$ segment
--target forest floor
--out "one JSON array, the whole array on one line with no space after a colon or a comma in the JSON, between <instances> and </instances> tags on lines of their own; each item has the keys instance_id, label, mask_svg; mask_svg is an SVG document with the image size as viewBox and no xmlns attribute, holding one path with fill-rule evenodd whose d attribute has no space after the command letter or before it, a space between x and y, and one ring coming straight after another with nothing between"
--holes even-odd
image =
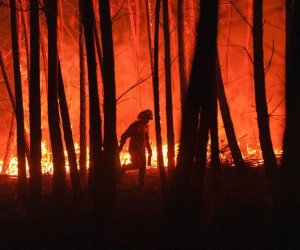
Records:
<instances>
[{"instance_id":1,"label":"forest floor","mask_svg":"<svg viewBox=\"0 0 300 250\"><path fill-rule=\"evenodd\" d=\"M226 167L216 174L209 168L205 173L203 188L203 193L201 199L199 236L202 249L279 249L278 243L279 225L274 204L274 189L268 185L263 168L251 168L242 174L233 168ZM37 211L33 212L16 202L16 178L0 176L0 249L91 249L91 220L90 211L87 199L83 197L81 201L74 201L69 193L63 209L58 210L54 208L51 199L51 176L43 176L43 200ZM138 187L138 171L127 171L117 189L117 216L116 220L117 228L115 246L119 249L161 249L163 245L164 225L163 211L160 193L160 181L158 170L154 168L149 168L146 173L145 185L142 189Z\"/></svg>"}]
</instances>

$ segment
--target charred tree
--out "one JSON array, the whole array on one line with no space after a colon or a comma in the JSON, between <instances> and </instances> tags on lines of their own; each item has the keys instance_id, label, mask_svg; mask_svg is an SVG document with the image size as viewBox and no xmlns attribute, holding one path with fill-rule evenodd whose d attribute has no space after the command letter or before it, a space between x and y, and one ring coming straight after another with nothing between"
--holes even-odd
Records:
<instances>
[{"instance_id":1,"label":"charred tree","mask_svg":"<svg viewBox=\"0 0 300 250\"><path fill-rule=\"evenodd\" d=\"M24 112L23 107L22 84L20 66L19 46L18 44L19 40L18 35L17 21L16 10L16 4L15 0L10 0L10 6L11 28L11 32L12 48L13 56L14 76L14 80L16 103L16 112L17 134L17 147L18 169L18 198L22 200L25 199L26 193L26 160L25 155L26 149L24 125Z\"/></svg>"},{"instance_id":2,"label":"charred tree","mask_svg":"<svg viewBox=\"0 0 300 250\"><path fill-rule=\"evenodd\" d=\"M217 57L216 72L217 90L217 94L222 118L226 134L230 150L231 150L232 156L236 167L244 167L244 161L239 147L237 141L233 123L231 117L230 111L224 87L224 85L221 71L220 64L218 56Z\"/></svg>"},{"instance_id":3,"label":"charred tree","mask_svg":"<svg viewBox=\"0 0 300 250\"><path fill-rule=\"evenodd\" d=\"M185 99L186 89L186 81L187 83L186 77L185 56L185 52L184 31L184 14L183 10L184 4L184 0L178 0L177 7L177 25L178 49L178 56L179 70L180 88L180 92L181 110L183 113L184 97Z\"/></svg>"},{"instance_id":4,"label":"charred tree","mask_svg":"<svg viewBox=\"0 0 300 250\"><path fill-rule=\"evenodd\" d=\"M300 14L300 9L299 2L288 0L286 3L286 124L284 136L282 166L287 172L295 173L299 173L299 168L300 158L299 154L300 142L300 118L299 109L300 95L299 80L300 54L299 55L300 48L299 44L300 38L300 33L298 21Z\"/></svg>"},{"instance_id":5,"label":"charred tree","mask_svg":"<svg viewBox=\"0 0 300 250\"><path fill-rule=\"evenodd\" d=\"M29 100L30 122L30 156L29 169L30 173L29 184L29 196L31 200L39 200L41 197L41 141L42 137L41 126L41 112L40 89L40 76L39 41L40 30L39 27L39 0L30 0L30 67L30 83Z\"/></svg>"},{"instance_id":6,"label":"charred tree","mask_svg":"<svg viewBox=\"0 0 300 250\"><path fill-rule=\"evenodd\" d=\"M174 171L175 165L175 148L174 135L173 114L173 110L172 91L171 68L171 53L170 36L169 23L169 19L168 0L163 0L163 23L164 43L165 47L164 48L164 52L165 56L164 60L165 72L165 80L166 102L166 110L167 124L167 128L168 158L168 170L170 175Z\"/></svg>"},{"instance_id":7,"label":"charred tree","mask_svg":"<svg viewBox=\"0 0 300 250\"><path fill-rule=\"evenodd\" d=\"M274 171L276 168L276 158L273 149L270 131L269 118L267 102L266 98L265 79L264 64L263 41L263 25L262 21L263 9L263 0L254 0L253 5L254 14L253 21L253 40L254 62L254 74L255 96L256 109L259 134L259 138L266 171Z\"/></svg>"},{"instance_id":8,"label":"charred tree","mask_svg":"<svg viewBox=\"0 0 300 250\"><path fill-rule=\"evenodd\" d=\"M87 62L88 76L89 104L89 117L90 129L89 133L90 143L90 156L89 178L88 183L90 192L92 196L92 198L96 203L98 200L98 191L94 188L99 185L99 173L102 166L102 140L101 123L102 123L100 114L99 99L97 79L97 70L95 54L93 27L94 21L91 14L93 10L93 6L91 0L86 1L80 0L80 4L82 4L81 13L82 17L84 33Z\"/></svg>"},{"instance_id":9,"label":"charred tree","mask_svg":"<svg viewBox=\"0 0 300 250\"><path fill-rule=\"evenodd\" d=\"M166 182L166 175L164 167L163 153L162 148L161 126L160 122L161 120L160 116L159 83L159 70L158 66L159 46L159 26L160 4L160 0L156 0L155 13L155 23L154 46L154 53L153 80L153 84L154 106L154 110L155 128L156 136L157 158L157 162L160 174L162 194L164 198L166 195L166 187L167 183Z\"/></svg>"},{"instance_id":10,"label":"charred tree","mask_svg":"<svg viewBox=\"0 0 300 250\"><path fill-rule=\"evenodd\" d=\"M57 0L52 0L50 1L46 1L46 8L48 23L47 21L48 31L48 120L50 136L53 159L53 193L55 197L64 196L66 191L66 176L64 154L63 144L61 134L59 120L58 92L58 64L57 41L57 11L58 6L57 4Z\"/></svg>"},{"instance_id":11,"label":"charred tree","mask_svg":"<svg viewBox=\"0 0 300 250\"><path fill-rule=\"evenodd\" d=\"M86 181L87 173L87 168L86 164L87 158L87 154L86 150L87 146L86 141L86 69L85 65L84 46L84 40L83 27L82 14L81 16L83 5L82 7L83 2L79 0L79 39L79 50L80 84L80 153L79 157L80 175L82 180Z\"/></svg>"},{"instance_id":12,"label":"charred tree","mask_svg":"<svg viewBox=\"0 0 300 250\"><path fill-rule=\"evenodd\" d=\"M100 25L101 31L101 37L103 52L103 75L102 75L104 91L104 144L103 142L104 150L104 163L99 176L101 180L98 187L99 189L98 203L102 227L101 232L106 234L105 236L109 237L109 234L113 232L115 219L115 201L116 197L115 190L115 180L117 164L117 150L118 144L116 130L116 95L115 74L113 40L110 7L110 3L106 0L99 0Z\"/></svg>"},{"instance_id":13,"label":"charred tree","mask_svg":"<svg viewBox=\"0 0 300 250\"><path fill-rule=\"evenodd\" d=\"M182 126L179 153L177 159L177 165L175 170L174 179L172 180L170 198L168 206L168 220L169 244L175 245L178 248L199 243L198 226L199 207L201 196L201 192L203 179L198 170L192 177L193 166L194 161L196 140L198 129L199 111L203 112L203 106L209 112L211 107L208 106L213 98L213 85L215 82L215 67L216 63L217 35L218 0L204 0L200 2L200 20L198 25L196 49L191 73L190 82L187 92L182 120ZM193 176L194 183L189 182Z\"/></svg>"}]
</instances>

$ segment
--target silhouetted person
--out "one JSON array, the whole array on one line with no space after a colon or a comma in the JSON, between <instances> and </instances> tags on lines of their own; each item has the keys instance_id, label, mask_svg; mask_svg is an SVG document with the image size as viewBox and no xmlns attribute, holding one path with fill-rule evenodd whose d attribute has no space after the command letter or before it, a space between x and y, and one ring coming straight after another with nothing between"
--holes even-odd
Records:
<instances>
[{"instance_id":1,"label":"silhouetted person","mask_svg":"<svg viewBox=\"0 0 300 250\"><path fill-rule=\"evenodd\" d=\"M149 140L149 121L153 119L153 114L151 110L147 109L139 113L136 121L132 123L122 135L121 138L119 148L119 152L122 150L127 138L130 138L129 145L129 151L131 163L122 165L122 175L127 171L125 170L130 170L139 169L139 184L141 187L144 183L144 179L146 168L146 158L145 149L147 148L148 153L150 160L152 155L152 151ZM151 161L148 160L148 164L149 166Z\"/></svg>"}]
</instances>

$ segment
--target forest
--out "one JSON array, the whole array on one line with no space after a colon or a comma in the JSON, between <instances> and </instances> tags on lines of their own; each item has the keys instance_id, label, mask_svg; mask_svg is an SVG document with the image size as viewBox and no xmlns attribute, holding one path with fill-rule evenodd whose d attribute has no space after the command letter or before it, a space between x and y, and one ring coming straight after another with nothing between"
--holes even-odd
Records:
<instances>
[{"instance_id":1,"label":"forest","mask_svg":"<svg viewBox=\"0 0 300 250\"><path fill-rule=\"evenodd\" d=\"M300 32L299 27L300 3L291 0L159 0L0 0L0 248L51 248L158 249L242 249L297 249L300 245L299 229L300 225L300 102ZM134 136L128 132L133 124L140 124L142 132L141 160L133 150Z\"/></svg>"}]
</instances>

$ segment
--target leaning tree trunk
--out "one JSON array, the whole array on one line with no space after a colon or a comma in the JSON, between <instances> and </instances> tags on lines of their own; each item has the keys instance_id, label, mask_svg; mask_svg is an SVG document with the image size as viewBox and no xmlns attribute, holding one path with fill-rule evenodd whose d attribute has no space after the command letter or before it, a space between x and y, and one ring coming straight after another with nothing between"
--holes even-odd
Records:
<instances>
[{"instance_id":1,"label":"leaning tree trunk","mask_svg":"<svg viewBox=\"0 0 300 250\"><path fill-rule=\"evenodd\" d=\"M66 190L66 176L64 154L63 144L61 134L59 120L58 92L58 70L57 35L57 0L46 1L46 5L48 32L48 118L50 137L52 150L53 160L53 193L56 198L60 197L64 197Z\"/></svg>"},{"instance_id":2,"label":"leaning tree trunk","mask_svg":"<svg viewBox=\"0 0 300 250\"><path fill-rule=\"evenodd\" d=\"M117 150L118 144L116 130L116 89L115 78L114 55L113 43L112 24L110 10L110 3L106 0L99 0L100 25L103 54L103 75L102 75L104 91L104 144L103 142L104 150L104 165L101 171L99 190L98 202L100 206L99 209L101 221L101 232L105 234L109 238L109 234L113 232L115 219L115 201L116 197L115 184L115 180L117 164Z\"/></svg>"},{"instance_id":3,"label":"leaning tree trunk","mask_svg":"<svg viewBox=\"0 0 300 250\"><path fill-rule=\"evenodd\" d=\"M26 160L25 155L26 149L24 125L24 116L23 103L22 88L22 84L20 68L19 46L18 44L19 40L18 35L17 21L16 10L16 4L15 0L10 0L11 31L12 49L13 54L14 76L15 89L16 105L16 111L17 133L17 147L18 169L18 198L24 199L26 195Z\"/></svg>"},{"instance_id":4,"label":"leaning tree trunk","mask_svg":"<svg viewBox=\"0 0 300 250\"><path fill-rule=\"evenodd\" d=\"M67 151L70 170L70 174L72 187L74 195L80 195L82 190L80 180L79 172L77 166L76 154L74 144L69 113L68 108L65 92L63 79L61 69L60 62L58 62L58 91L59 103L62 121L64 133L64 138Z\"/></svg>"},{"instance_id":5,"label":"leaning tree trunk","mask_svg":"<svg viewBox=\"0 0 300 250\"><path fill-rule=\"evenodd\" d=\"M86 71L84 51L84 40L82 15L81 14L83 10L82 9L82 1L79 1L79 14L80 12L79 19L79 55L80 83L80 129L79 127L80 133L80 150L79 161L80 173L81 179L85 181L86 183L87 172L87 168L86 164L87 158L86 145Z\"/></svg>"},{"instance_id":6,"label":"leaning tree trunk","mask_svg":"<svg viewBox=\"0 0 300 250\"><path fill-rule=\"evenodd\" d=\"M262 18L263 0L254 0L254 4L253 33L253 39L254 61L254 72L255 94L256 107L258 127L259 131L259 138L265 167L267 171L274 171L276 168L276 158L273 149L271 137L270 132L269 117L267 103L266 99L265 78L264 68L263 47L263 27Z\"/></svg>"},{"instance_id":7,"label":"leaning tree trunk","mask_svg":"<svg viewBox=\"0 0 300 250\"><path fill-rule=\"evenodd\" d=\"M96 203L98 200L98 191L94 188L98 185L99 178L98 178L102 163L102 145L101 124L101 120L99 103L99 99L97 77L97 70L95 54L93 28L94 21L90 13L92 13L93 9L92 1L88 0L86 1L80 0L80 4L82 4L81 12L83 23L87 61L88 73L89 105L89 115L90 131L89 135L90 141L90 155L89 178L88 183L90 192L91 191L92 198Z\"/></svg>"},{"instance_id":8,"label":"leaning tree trunk","mask_svg":"<svg viewBox=\"0 0 300 250\"><path fill-rule=\"evenodd\" d=\"M165 71L165 80L166 102L166 106L167 128L167 132L168 154L168 170L170 175L174 171L175 165L175 150L174 136L173 113L172 91L171 70L171 51L170 38L169 23L169 19L168 0L163 0L163 24L164 42L165 46L164 49L165 59L164 57Z\"/></svg>"},{"instance_id":9,"label":"leaning tree trunk","mask_svg":"<svg viewBox=\"0 0 300 250\"><path fill-rule=\"evenodd\" d=\"M213 97L212 93L215 80L216 49L218 6L218 0L202 0L200 6L200 20L198 26L196 49L191 73L190 82L187 92L182 120L182 124L181 137L176 169L171 186L170 201L168 207L169 216L168 227L170 244L174 245L178 248L186 247L197 242L199 237L198 233L199 204L203 179L194 178L194 182L198 182L196 187L189 182L193 168L193 163L195 155L195 147L198 128L198 123L199 111L203 112L203 108L210 112L209 104ZM208 133L208 129L206 129L206 136Z\"/></svg>"},{"instance_id":10,"label":"leaning tree trunk","mask_svg":"<svg viewBox=\"0 0 300 250\"><path fill-rule=\"evenodd\" d=\"M162 147L161 126L160 122L161 120L160 116L159 85L158 59L159 53L159 22L160 4L160 0L156 0L155 13L155 23L154 46L154 55L153 78L153 84L154 106L154 112L155 126L156 138L157 158L157 162L160 174L161 182L161 186L163 199L165 199L167 191L167 184L166 175L164 167L164 163Z\"/></svg>"},{"instance_id":11,"label":"leaning tree trunk","mask_svg":"<svg viewBox=\"0 0 300 250\"><path fill-rule=\"evenodd\" d=\"M29 100L30 122L30 166L29 170L30 174L29 183L29 197L33 200L37 200L41 198L41 141L42 137L41 128L41 112L40 89L40 82L39 47L39 0L30 0L30 66L30 85Z\"/></svg>"},{"instance_id":12,"label":"leaning tree trunk","mask_svg":"<svg viewBox=\"0 0 300 250\"><path fill-rule=\"evenodd\" d=\"M183 106L184 104L184 100L186 92L186 81L187 83L186 77L185 56L185 51L184 30L184 14L183 10L184 4L184 0L178 0L177 9L177 26L178 26L177 30L178 44L178 57L179 71L180 89L180 93L181 109L182 113L184 108Z\"/></svg>"},{"instance_id":13,"label":"leaning tree trunk","mask_svg":"<svg viewBox=\"0 0 300 250\"><path fill-rule=\"evenodd\" d=\"M237 168L242 167L244 166L244 162L240 149L238 145L234 128L227 99L224 87L219 58L217 55L216 74L217 88L217 92L220 108L222 118L227 138L230 150L231 150L232 157Z\"/></svg>"},{"instance_id":14,"label":"leaning tree trunk","mask_svg":"<svg viewBox=\"0 0 300 250\"><path fill-rule=\"evenodd\" d=\"M282 167L288 172L294 173L299 171L299 166L300 158L299 154L300 142L300 122L299 107L300 97L299 86L300 78L299 80L300 50L299 42L300 38L299 22L300 10L299 2L288 0L286 3L286 126L284 135Z\"/></svg>"}]
</instances>

